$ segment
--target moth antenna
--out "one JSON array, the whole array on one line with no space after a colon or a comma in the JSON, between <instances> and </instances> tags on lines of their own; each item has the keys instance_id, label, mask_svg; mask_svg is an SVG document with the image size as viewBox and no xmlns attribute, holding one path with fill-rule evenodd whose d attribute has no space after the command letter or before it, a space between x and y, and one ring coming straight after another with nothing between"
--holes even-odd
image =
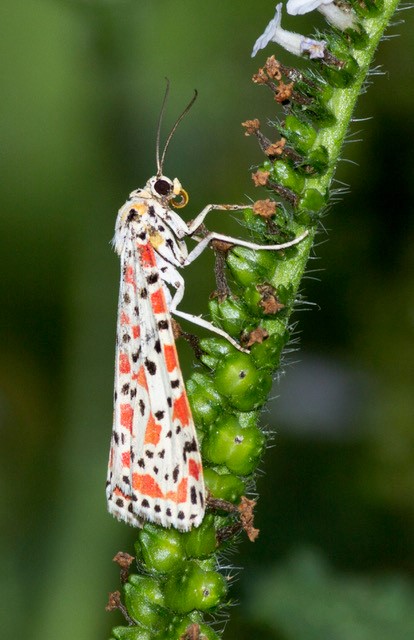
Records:
<instances>
[{"instance_id":1,"label":"moth antenna","mask_svg":"<svg viewBox=\"0 0 414 640\"><path fill-rule=\"evenodd\" d=\"M158 129L157 142L157 163L158 175L161 175L165 158L166 152L168 148L170 142L177 128L181 121L189 111L194 103L198 95L197 90L194 90L194 96L178 118L172 128L166 140L162 154L161 161L159 161L158 145L159 139L159 131ZM164 109L165 97L161 114L161 116ZM166 94L167 96L169 86L168 84Z\"/></svg>"},{"instance_id":2,"label":"moth antenna","mask_svg":"<svg viewBox=\"0 0 414 640\"><path fill-rule=\"evenodd\" d=\"M162 173L162 162L160 162L160 155L159 151L160 143L160 134L163 117L167 100L168 99L170 83L168 78L165 78L166 82L166 88L158 121L157 129L156 144L156 152L157 174L159 177ZM165 151L164 150L163 157L164 158Z\"/></svg>"}]
</instances>

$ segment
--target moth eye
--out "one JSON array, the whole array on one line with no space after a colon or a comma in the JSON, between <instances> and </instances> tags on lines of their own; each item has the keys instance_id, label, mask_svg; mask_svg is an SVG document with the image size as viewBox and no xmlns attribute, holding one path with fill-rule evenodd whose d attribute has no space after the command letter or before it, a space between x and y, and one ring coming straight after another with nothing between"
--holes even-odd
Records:
<instances>
[{"instance_id":1,"label":"moth eye","mask_svg":"<svg viewBox=\"0 0 414 640\"><path fill-rule=\"evenodd\" d=\"M165 180L160 179L155 182L154 186L154 190L160 195L161 195L165 196L170 194L173 188L173 185Z\"/></svg>"}]
</instances>

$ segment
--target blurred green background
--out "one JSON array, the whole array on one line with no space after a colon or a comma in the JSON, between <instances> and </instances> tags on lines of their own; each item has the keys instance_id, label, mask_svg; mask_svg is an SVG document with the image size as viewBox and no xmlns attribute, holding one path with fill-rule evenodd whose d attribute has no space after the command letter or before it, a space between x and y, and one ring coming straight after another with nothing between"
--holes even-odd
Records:
<instances>
[{"instance_id":1,"label":"blurred green background","mask_svg":"<svg viewBox=\"0 0 414 640\"><path fill-rule=\"evenodd\" d=\"M269 92L250 83L251 74L273 51L288 61L288 55L270 47L251 61L251 46L273 14L274 6L269 0L250 3L171 1L3 0L0 9L1 87L1 311L0 324L1 531L0 564L1 637L37 640L101 640L121 618L104 612L108 592L118 588L118 572L111 559L119 549L132 552L133 531L106 515L104 487L111 424L114 342L119 264L110 246L116 212L130 192L154 173L156 124L167 75L172 86L164 134L197 88L200 97L171 144L164 173L179 177L190 194L188 220L207 203L266 197L251 184L249 167L262 159L254 140L244 137L239 122L248 118L275 119L278 113ZM277 431L259 477L257 520L262 535L254 545L243 541L236 554L223 563L235 564L233 594L244 606L234 609L224 637L293 640L361 640L414 637L414 462L413 325L414 321L413 252L413 13L404 13L405 22L389 31L401 37L382 43L376 61L387 73L376 78L358 105L355 117L374 119L352 124L349 143L336 176L352 190L332 209L302 288L312 311L295 313L301 351L288 354L286 372L263 419ZM187 292L182 309L202 311L213 285L211 256L206 255L186 274ZM318 13L283 21L285 26L307 33L324 23ZM208 226L222 230L230 227L212 214ZM180 344L184 369L190 369L190 353Z\"/></svg>"}]
</instances>

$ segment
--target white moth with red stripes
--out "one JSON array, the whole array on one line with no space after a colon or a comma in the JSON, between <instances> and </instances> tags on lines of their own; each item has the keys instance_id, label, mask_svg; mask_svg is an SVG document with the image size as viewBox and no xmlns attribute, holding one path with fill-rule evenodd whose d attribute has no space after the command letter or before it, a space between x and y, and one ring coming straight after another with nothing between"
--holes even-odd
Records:
<instances>
[{"instance_id":1,"label":"white moth with red stripes","mask_svg":"<svg viewBox=\"0 0 414 640\"><path fill-rule=\"evenodd\" d=\"M121 273L116 346L114 415L106 494L110 514L134 526L141 526L147 521L185 531L200 524L204 516L206 496L201 458L195 429L178 360L172 328L171 314L192 322L225 338L238 349L244 351L236 341L223 331L202 318L176 309L184 294L184 281L177 269L187 266L197 258L214 238L253 249L280 250L302 241L306 233L285 244L263 246L212 232L201 239L194 235L211 210L241 210L248 207L239 205L209 205L190 223L186 223L171 207L180 208L188 202L188 196L177 179L172 180L162 174L165 153L174 131L195 100L196 95L175 124L168 137L160 162L159 155L159 124L157 138L157 175L150 178L144 188L133 191L118 213L113 244L121 260ZM189 254L184 240L188 236L198 243ZM160 122L168 92L167 86ZM175 291L172 296L169 286Z\"/></svg>"}]
</instances>

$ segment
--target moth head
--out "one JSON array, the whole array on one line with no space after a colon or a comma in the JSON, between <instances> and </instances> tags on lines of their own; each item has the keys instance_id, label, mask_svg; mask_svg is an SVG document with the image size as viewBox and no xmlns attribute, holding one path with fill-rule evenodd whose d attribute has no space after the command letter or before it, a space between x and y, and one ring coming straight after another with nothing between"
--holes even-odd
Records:
<instances>
[{"instance_id":1,"label":"moth head","mask_svg":"<svg viewBox=\"0 0 414 640\"><path fill-rule=\"evenodd\" d=\"M148 187L155 198L166 201L174 207L177 208L182 208L188 203L189 197L187 192L183 188L177 178L171 179L163 175L158 175L151 178L148 182Z\"/></svg>"}]
</instances>

